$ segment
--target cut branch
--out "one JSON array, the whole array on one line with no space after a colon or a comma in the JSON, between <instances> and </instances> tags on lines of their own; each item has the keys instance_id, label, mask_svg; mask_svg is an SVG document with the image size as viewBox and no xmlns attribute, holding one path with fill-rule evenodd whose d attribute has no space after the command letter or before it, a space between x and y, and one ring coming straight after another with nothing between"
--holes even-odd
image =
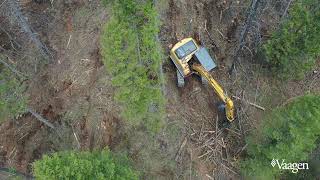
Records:
<instances>
[{"instance_id":1,"label":"cut branch","mask_svg":"<svg viewBox=\"0 0 320 180\"><path fill-rule=\"evenodd\" d=\"M205 20L204 27L205 31L207 34L210 40L212 45L217 49L218 49L218 48L217 44L216 44L208 30L207 29L206 22Z\"/></svg>"},{"instance_id":2,"label":"cut branch","mask_svg":"<svg viewBox=\"0 0 320 180\"><path fill-rule=\"evenodd\" d=\"M289 8L292 3L293 0L289 0L289 1L286 7L284 12L281 17L282 18L284 18L287 14Z\"/></svg>"},{"instance_id":3,"label":"cut branch","mask_svg":"<svg viewBox=\"0 0 320 180\"><path fill-rule=\"evenodd\" d=\"M49 127L53 129L55 129L54 125L44 118L39 114L32 110L28 108L27 111L30 113L36 118L40 121L42 122Z\"/></svg>"},{"instance_id":4,"label":"cut branch","mask_svg":"<svg viewBox=\"0 0 320 180\"><path fill-rule=\"evenodd\" d=\"M247 103L261 110L265 111L265 108L261 106L251 102L247 101L246 100ZM242 100L242 99L236 96L231 96L234 98L238 100Z\"/></svg>"},{"instance_id":5,"label":"cut branch","mask_svg":"<svg viewBox=\"0 0 320 180\"><path fill-rule=\"evenodd\" d=\"M237 173L225 165L226 164L221 163L222 166L223 164L223 168L224 167L231 172L237 175L239 173Z\"/></svg>"},{"instance_id":6,"label":"cut branch","mask_svg":"<svg viewBox=\"0 0 320 180\"><path fill-rule=\"evenodd\" d=\"M175 160L176 161L177 161L183 149L187 142L187 137L185 137L184 140L181 145L176 155Z\"/></svg>"},{"instance_id":7,"label":"cut branch","mask_svg":"<svg viewBox=\"0 0 320 180\"><path fill-rule=\"evenodd\" d=\"M27 79L27 76L17 70L13 67L11 66L7 63L1 59L0 58L0 63L1 63L6 67L20 78L25 79Z\"/></svg>"}]
</instances>

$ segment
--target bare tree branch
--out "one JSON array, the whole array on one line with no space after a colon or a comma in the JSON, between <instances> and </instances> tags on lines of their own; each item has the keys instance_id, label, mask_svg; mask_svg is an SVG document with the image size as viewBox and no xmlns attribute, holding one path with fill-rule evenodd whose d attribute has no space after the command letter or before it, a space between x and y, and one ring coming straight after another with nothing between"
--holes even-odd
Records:
<instances>
[{"instance_id":1,"label":"bare tree branch","mask_svg":"<svg viewBox=\"0 0 320 180\"><path fill-rule=\"evenodd\" d=\"M28 77L14 68L14 67L11 66L7 63L1 59L0 58L0 63L1 63L5 66L11 71L19 77L23 79L28 79Z\"/></svg>"},{"instance_id":2,"label":"bare tree branch","mask_svg":"<svg viewBox=\"0 0 320 180\"><path fill-rule=\"evenodd\" d=\"M235 68L235 64L239 61L239 56L242 49L244 47L246 38L249 31L252 25L252 21L255 16L256 16L256 12L260 2L260 0L252 0L251 3L250 8L248 11L246 21L243 26L242 30L240 33L240 37L239 44L235 52L234 58L233 62L229 71L229 74L232 74Z\"/></svg>"},{"instance_id":3,"label":"bare tree branch","mask_svg":"<svg viewBox=\"0 0 320 180\"><path fill-rule=\"evenodd\" d=\"M288 10L293 0L289 0L289 1L284 12L281 17L283 18L286 17Z\"/></svg>"},{"instance_id":4,"label":"bare tree branch","mask_svg":"<svg viewBox=\"0 0 320 180\"><path fill-rule=\"evenodd\" d=\"M36 35L33 30L29 25L26 19L23 15L16 0L11 0L7 2L11 11L17 19L18 22L20 26L23 30L30 38L34 43L39 50L41 54L47 61L51 62L53 58L45 44L44 45Z\"/></svg>"},{"instance_id":5,"label":"bare tree branch","mask_svg":"<svg viewBox=\"0 0 320 180\"><path fill-rule=\"evenodd\" d=\"M54 125L44 118L39 114L32 110L28 108L27 111L30 113L36 118L40 121L42 122L49 127L53 129L55 129Z\"/></svg>"}]
</instances>

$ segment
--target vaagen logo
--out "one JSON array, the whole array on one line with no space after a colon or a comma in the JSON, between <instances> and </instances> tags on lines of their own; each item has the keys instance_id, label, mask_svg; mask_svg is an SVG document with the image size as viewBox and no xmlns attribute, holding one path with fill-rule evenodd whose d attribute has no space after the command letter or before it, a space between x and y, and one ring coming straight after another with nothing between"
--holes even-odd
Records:
<instances>
[{"instance_id":1,"label":"vaagen logo","mask_svg":"<svg viewBox=\"0 0 320 180\"><path fill-rule=\"evenodd\" d=\"M284 158L283 160L282 158L281 164L280 161L277 159L273 159L271 162L271 166L273 167L277 167L276 166L280 169L285 170L291 170L292 173L298 173L299 170L304 169L302 170L309 169L308 163L286 163Z\"/></svg>"}]
</instances>

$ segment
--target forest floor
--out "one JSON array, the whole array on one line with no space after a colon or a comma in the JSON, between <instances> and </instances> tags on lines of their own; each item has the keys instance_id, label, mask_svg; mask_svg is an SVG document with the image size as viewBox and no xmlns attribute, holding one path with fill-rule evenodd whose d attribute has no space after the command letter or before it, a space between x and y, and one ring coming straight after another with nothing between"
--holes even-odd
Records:
<instances>
[{"instance_id":1,"label":"forest floor","mask_svg":"<svg viewBox=\"0 0 320 180\"><path fill-rule=\"evenodd\" d=\"M92 149L96 147L112 146L114 138L117 134L116 130L119 124L118 117L119 107L114 103L112 95L113 89L110 84L101 60L99 49L100 42L99 37L102 27L108 18L105 9L98 1L57 1L53 4L47 3L36 3L32 0L20 5L31 26L39 35L41 39L48 47L54 58L53 62L44 66L34 74L32 79L27 81L28 87L27 92L29 96L28 106L42 115L57 127L53 130L36 120L30 113L14 121L7 121L0 126L1 144L0 151L2 156L0 166L14 167L19 171L30 172L31 168L30 163L39 158L44 154L59 150L67 149L71 147L81 149ZM25 68L22 72L34 72L38 65ZM29 44L25 43L26 48L27 50ZM18 66L23 63L17 62ZM32 60L32 55L28 56Z\"/></svg>"},{"instance_id":2,"label":"forest floor","mask_svg":"<svg viewBox=\"0 0 320 180\"><path fill-rule=\"evenodd\" d=\"M108 13L98 0L87 1L83 0L56 1L40 3L24 0L20 5L31 26L47 46L54 57L53 62L48 65L26 65L25 62L36 61L31 51L31 41L21 42L23 47L19 51L19 55L11 56L7 53L8 59L12 60L22 72L33 75L31 79L27 80L29 100L29 107L41 114L53 124L55 129L48 128L28 113L13 121L6 121L0 125L0 167L13 167L17 170L26 173L31 173L31 163L45 154L59 150L74 149L80 149L85 150L105 147L116 148L122 139L124 121L119 114L121 108L113 99L113 88L101 60L100 49L100 36L103 25L108 21ZM275 107L287 102L290 98L302 95L306 92L320 92L320 65L304 79L299 81L291 81L285 84L265 75L263 69L250 54L250 50L244 51L241 61L232 75L227 74L233 60L234 51L238 44L240 26L244 19L246 4L242 1L228 2L221 0L161 0L158 4L161 19L163 23L159 37L164 49L165 55L169 53L169 47L185 37L193 37L202 45L208 48L211 54L216 56L218 67L212 71L213 77L219 82L229 95L239 97L240 100L234 99L237 112L237 120L227 129L220 128L221 117L217 111L216 104L219 100L210 88L201 84L200 79L194 76L188 78L184 88L177 88L176 83L176 70L168 57L164 59L163 68L166 77L167 117L168 126L175 125L179 126L181 132L172 148L170 157L175 161L182 174L184 179L224 179L228 178L235 179L240 177L237 163L246 146L245 137L250 131L258 127L261 118ZM159 173L159 177L166 179L181 179L181 176ZM1 15L0 22L3 26L14 27ZM5 45L6 33L1 32L0 37L1 46ZM264 107L265 111L249 105L248 101ZM270 28L264 27L266 38L270 33ZM19 31L8 28L8 32L15 33Z\"/></svg>"}]
</instances>

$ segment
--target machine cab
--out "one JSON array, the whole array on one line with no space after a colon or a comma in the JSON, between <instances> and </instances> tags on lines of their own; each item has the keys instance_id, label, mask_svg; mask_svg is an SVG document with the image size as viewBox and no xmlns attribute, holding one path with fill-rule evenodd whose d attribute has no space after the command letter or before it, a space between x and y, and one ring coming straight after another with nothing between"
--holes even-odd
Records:
<instances>
[{"instance_id":1,"label":"machine cab","mask_svg":"<svg viewBox=\"0 0 320 180\"><path fill-rule=\"evenodd\" d=\"M179 71L183 77L185 77L192 74L192 72L188 64L188 63L192 58L195 53L199 50L199 46L196 43L192 38L186 38L180 41L176 44L174 46L170 51L170 57Z\"/></svg>"}]
</instances>

